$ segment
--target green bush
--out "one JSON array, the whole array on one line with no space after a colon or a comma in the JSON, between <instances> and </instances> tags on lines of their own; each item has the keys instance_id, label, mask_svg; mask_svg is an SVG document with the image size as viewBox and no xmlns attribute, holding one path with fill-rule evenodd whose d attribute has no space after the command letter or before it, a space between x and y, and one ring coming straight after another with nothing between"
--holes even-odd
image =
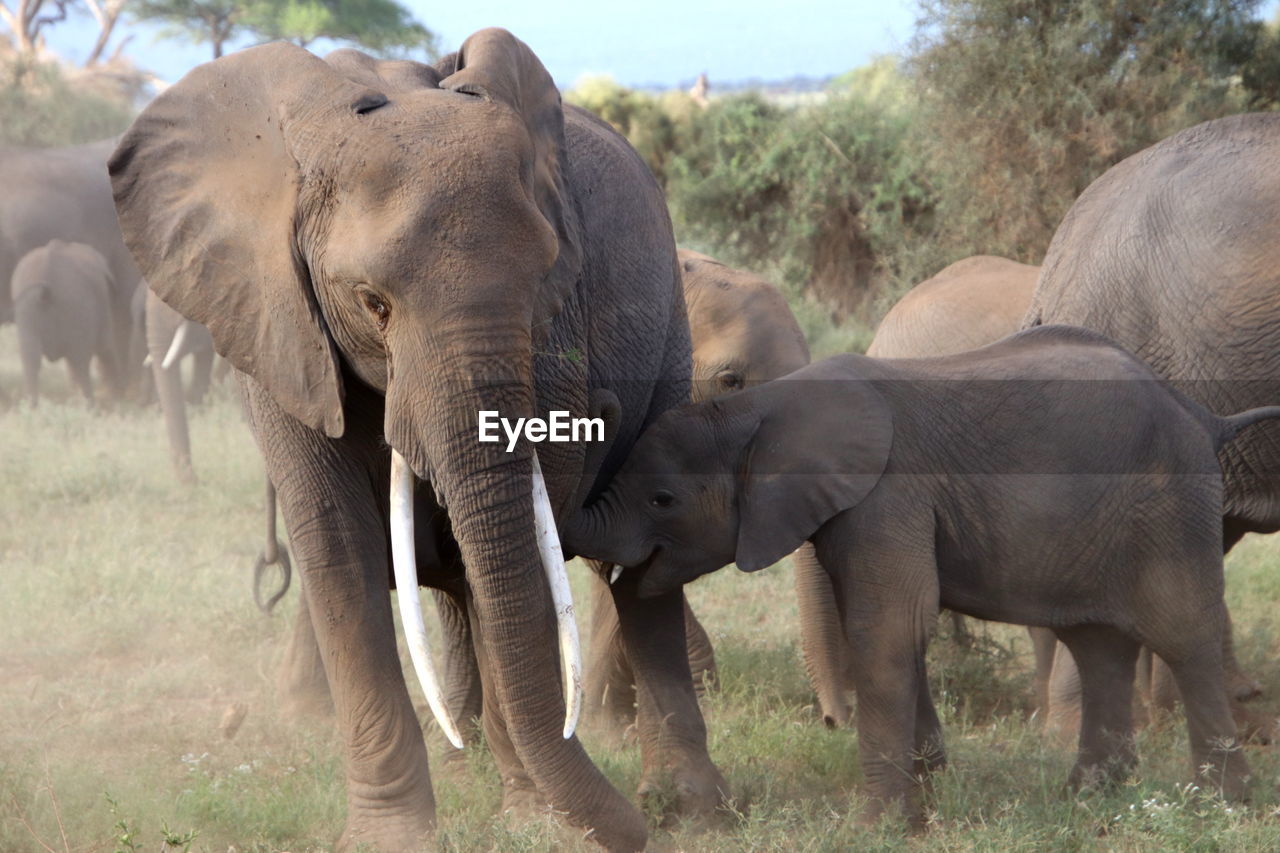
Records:
<instances>
[{"instance_id":1,"label":"green bush","mask_svg":"<svg viewBox=\"0 0 1280 853\"><path fill-rule=\"evenodd\" d=\"M691 123L684 145L672 158L667 188L679 236L711 247L728 261L770 272L788 288L831 306L840 319L868 320L877 297L890 283L918 275L925 265L918 256L893 251L906 237L928 229L934 203L907 142L915 120L912 101L888 60L840 81L820 103L795 107L777 106L752 93L715 101Z\"/></svg>"},{"instance_id":2,"label":"green bush","mask_svg":"<svg viewBox=\"0 0 1280 853\"><path fill-rule=\"evenodd\" d=\"M989 253L1038 264L1062 216L1086 186L1114 163L1188 126L1245 109L1245 95L1236 73L1258 43L1258 25L1250 19L1258 0L1082 0L1073 4L1018 0L924 0L918 40L908 65L922 100L918 141L937 199L939 249L952 257Z\"/></svg>"}]
</instances>

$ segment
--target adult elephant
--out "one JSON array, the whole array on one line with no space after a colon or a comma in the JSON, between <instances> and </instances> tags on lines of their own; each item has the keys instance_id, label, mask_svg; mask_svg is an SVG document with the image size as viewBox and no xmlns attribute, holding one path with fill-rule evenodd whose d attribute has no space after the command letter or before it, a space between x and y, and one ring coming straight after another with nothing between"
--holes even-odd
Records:
<instances>
[{"instance_id":1,"label":"adult elephant","mask_svg":"<svg viewBox=\"0 0 1280 853\"><path fill-rule=\"evenodd\" d=\"M617 469L646 423L688 395L689 343L669 219L660 190L634 151L606 125L580 110L564 109L550 76L527 46L502 29L478 31L438 68L339 51L325 61L286 43L252 48L199 67L156 99L130 128L109 165L124 237L158 295L185 316L209 327L217 349L242 375L250 423L279 496L346 752L348 815L338 848L417 849L436 821L424 742L399 666L388 593L394 568L405 625L420 624L416 582L447 591L472 628L484 684L484 726L510 800L537 797L610 849L640 849L647 841L644 818L597 770L570 731L555 638L571 632L572 608L557 595L565 580L553 516L564 517L598 486L582 479L595 465L583 444L518 442L514 449L478 440L479 410L515 420L562 409L580 416L596 411L614 424L614 441L599 467L601 483ZM641 600L621 588L614 597L639 688L644 780L670 774L686 805L711 808L725 785L706 752L706 736L686 662L681 594ZM414 629L408 639L427 697L449 730L424 637Z\"/></svg>"},{"instance_id":2,"label":"adult elephant","mask_svg":"<svg viewBox=\"0 0 1280 853\"><path fill-rule=\"evenodd\" d=\"M140 280L140 273L123 241L117 221L107 171L107 160L117 143L113 139L83 145L49 149L0 147L0 242L0 282L8 282L20 258L55 239L86 244L101 253L111 271L112 285L109 293L112 333L112 355L115 365L127 365L131 325L130 300ZM0 288L0 324L13 320L13 305L6 288ZM118 371L108 389L117 397L124 392L125 371Z\"/></svg>"},{"instance_id":3,"label":"adult elephant","mask_svg":"<svg viewBox=\"0 0 1280 853\"><path fill-rule=\"evenodd\" d=\"M783 295L773 284L747 271L736 269L695 251L680 248L678 257L692 345L692 399L697 402L782 376L808 364L809 352L806 340ZM587 716L615 729L631 724L636 714L635 678L621 636L619 620L609 587L600 574L593 574L591 624L584 700ZM453 719L467 721L482 716L482 692L478 666L471 650L470 627L447 594L435 595L446 646L446 699ZM280 668L281 691L288 713L326 713L331 709L321 661L317 653L305 611L301 611ZM713 643L690 608L684 614L690 668L698 694L716 677ZM268 558L284 553L268 530L266 546L254 571L255 600L263 600L260 588ZM269 526L275 517L269 487L267 516Z\"/></svg>"},{"instance_id":4,"label":"adult elephant","mask_svg":"<svg viewBox=\"0 0 1280 853\"><path fill-rule=\"evenodd\" d=\"M953 355L987 345L1018 331L1030 300L1040 268L999 257L980 255L957 261L908 291L883 318L868 349L868 356L884 358L926 358ZM842 630L830 579L807 546L796 555L796 579L804 663L824 721L830 727L847 725L853 712L848 699L852 684L850 653ZM1036 670L1047 672L1055 638L1036 644L1037 658L1046 657ZM1042 696L1047 688L1037 683L1037 695Z\"/></svg>"},{"instance_id":5,"label":"adult elephant","mask_svg":"<svg viewBox=\"0 0 1280 853\"><path fill-rule=\"evenodd\" d=\"M1091 184L1070 209L1052 239L1024 324L1070 323L1097 330L1129 349L1190 397L1218 414L1280 402L1280 250L1274 238L1280 225L1280 115L1246 113L1205 123L1181 132L1120 162ZM1223 546L1228 552L1246 532L1270 533L1280 529L1280 426L1265 423L1226 447L1219 456L1225 478ZM1226 650L1230 694L1238 701L1257 694L1257 684L1237 669L1230 645ZM1055 693L1061 669L1055 665Z\"/></svg>"}]
</instances>

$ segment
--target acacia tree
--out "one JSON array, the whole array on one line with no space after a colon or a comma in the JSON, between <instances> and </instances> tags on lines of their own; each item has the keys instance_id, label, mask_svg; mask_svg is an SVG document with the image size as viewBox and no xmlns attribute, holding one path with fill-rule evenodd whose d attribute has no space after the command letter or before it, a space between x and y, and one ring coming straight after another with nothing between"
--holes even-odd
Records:
<instances>
[{"instance_id":1,"label":"acacia tree","mask_svg":"<svg viewBox=\"0 0 1280 853\"><path fill-rule=\"evenodd\" d=\"M286 39L304 46L320 38L358 45L380 53L404 53L419 49L434 57L435 36L395 0L131 0L130 11L137 20L168 24L168 33L211 45L214 59L222 56L228 43L242 35L254 36L264 40Z\"/></svg>"},{"instance_id":2,"label":"acacia tree","mask_svg":"<svg viewBox=\"0 0 1280 853\"><path fill-rule=\"evenodd\" d=\"M1259 0L924 0L914 52L909 64L922 97L920 140L937 200L938 239L946 244L954 257L986 252L1038 263L1065 210L1092 180L1119 160L1187 126L1246 108L1238 74L1257 41L1258 28L1253 16Z\"/></svg>"},{"instance_id":3,"label":"acacia tree","mask_svg":"<svg viewBox=\"0 0 1280 853\"><path fill-rule=\"evenodd\" d=\"M65 20L74 0L0 0L0 17L11 31L15 47L20 54L29 56L34 54L40 42L41 29Z\"/></svg>"},{"instance_id":4,"label":"acacia tree","mask_svg":"<svg viewBox=\"0 0 1280 853\"><path fill-rule=\"evenodd\" d=\"M258 0L247 23L251 30L264 38L290 40L304 47L314 40L325 39L355 44L380 53L404 53L420 49L433 58L436 54L435 35L414 19L409 11L393 0Z\"/></svg>"}]
</instances>

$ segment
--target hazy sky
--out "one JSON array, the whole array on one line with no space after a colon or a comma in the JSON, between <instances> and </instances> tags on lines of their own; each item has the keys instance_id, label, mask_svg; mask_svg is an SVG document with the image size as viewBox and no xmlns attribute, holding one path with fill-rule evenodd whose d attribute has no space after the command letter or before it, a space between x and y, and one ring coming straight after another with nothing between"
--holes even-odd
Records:
<instances>
[{"instance_id":1,"label":"hazy sky","mask_svg":"<svg viewBox=\"0 0 1280 853\"><path fill-rule=\"evenodd\" d=\"M625 85L674 84L706 71L711 80L778 79L798 74L823 76L840 73L867 62L874 55L899 51L911 37L916 15L916 0L793 0L787 4L765 0L647 0L625 3L573 0L550 3L496 2L429 3L424 0L408 0L406 4L420 21L438 34L445 51L455 49L470 33L487 26L505 26L532 47L561 86L571 85L584 74L610 74ZM125 24L119 29L138 33L125 49L136 63L173 82L190 68L211 58L211 47L169 39L156 40L155 30ZM83 61L96 34L88 14L50 29L49 45L60 54Z\"/></svg>"}]
</instances>

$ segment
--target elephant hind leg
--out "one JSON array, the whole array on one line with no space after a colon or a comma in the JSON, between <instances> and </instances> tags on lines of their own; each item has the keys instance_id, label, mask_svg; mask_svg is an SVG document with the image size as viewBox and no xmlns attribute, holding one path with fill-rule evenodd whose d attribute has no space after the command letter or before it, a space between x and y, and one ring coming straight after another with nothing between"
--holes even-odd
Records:
<instances>
[{"instance_id":1,"label":"elephant hind leg","mask_svg":"<svg viewBox=\"0 0 1280 853\"><path fill-rule=\"evenodd\" d=\"M290 716L317 716L330 717L335 713L329 686L313 625L306 594L304 589L298 597L299 604L288 646L277 672L278 690L284 712Z\"/></svg>"},{"instance_id":2,"label":"elephant hind leg","mask_svg":"<svg viewBox=\"0 0 1280 853\"><path fill-rule=\"evenodd\" d=\"M73 383L80 392L89 408L93 408L95 402L93 384L90 369L90 361L89 357L81 358L67 357L68 372Z\"/></svg>"},{"instance_id":3,"label":"elephant hind leg","mask_svg":"<svg viewBox=\"0 0 1280 853\"><path fill-rule=\"evenodd\" d=\"M1198 778L1216 787L1227 797L1241 799L1245 796L1249 769L1242 752L1224 676L1224 648L1223 637L1228 621L1225 604L1219 604L1220 619L1215 623L1211 620L1183 621L1183 630L1152 644L1153 651L1161 656L1168 665L1183 701L1188 727L1193 769ZM1198 625L1199 631L1189 630L1190 625Z\"/></svg>"},{"instance_id":4,"label":"elephant hind leg","mask_svg":"<svg viewBox=\"0 0 1280 853\"><path fill-rule=\"evenodd\" d=\"M1140 647L1139 642L1109 625L1086 625L1055 630L1077 664L1081 690L1081 718L1078 758L1067 783L1074 788L1096 783L1120 781L1130 775L1138 762L1133 735L1132 701L1137 659Z\"/></svg>"},{"instance_id":5,"label":"elephant hind leg","mask_svg":"<svg viewBox=\"0 0 1280 853\"><path fill-rule=\"evenodd\" d=\"M592 571L590 582L592 600L584 697L584 711L588 721L607 730L621 730L635 722L636 698L633 672L621 640L620 626L612 594L599 571Z\"/></svg>"},{"instance_id":6,"label":"elephant hind leg","mask_svg":"<svg viewBox=\"0 0 1280 853\"><path fill-rule=\"evenodd\" d=\"M450 714L468 743L474 742L476 736L475 725L483 715L483 686L465 600L443 590L432 589L440 622L445 662L445 698Z\"/></svg>"}]
</instances>

